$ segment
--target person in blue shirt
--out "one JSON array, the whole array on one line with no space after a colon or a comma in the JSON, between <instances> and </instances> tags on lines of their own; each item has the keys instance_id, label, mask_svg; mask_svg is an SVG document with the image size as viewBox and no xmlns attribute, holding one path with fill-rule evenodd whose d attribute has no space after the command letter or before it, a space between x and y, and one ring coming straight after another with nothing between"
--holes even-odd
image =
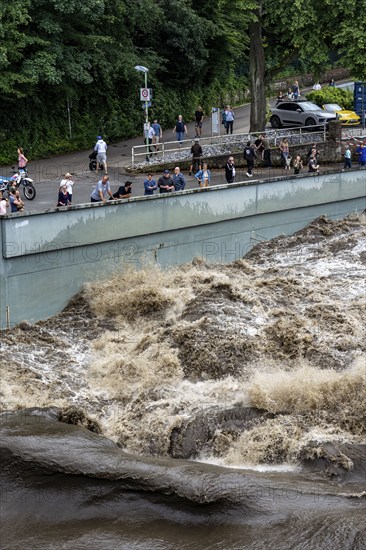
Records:
<instances>
[{"instance_id":1,"label":"person in blue shirt","mask_svg":"<svg viewBox=\"0 0 366 550\"><path fill-rule=\"evenodd\" d=\"M184 190L186 183L185 184L185 179L183 175L180 171L180 167L175 167L174 170L173 180L175 191L177 191Z\"/></svg>"},{"instance_id":2,"label":"person in blue shirt","mask_svg":"<svg viewBox=\"0 0 366 550\"><path fill-rule=\"evenodd\" d=\"M359 167L363 167L362 168L366 166L366 146L362 143L360 143L356 149L356 152L358 156L358 159Z\"/></svg>"},{"instance_id":3,"label":"person in blue shirt","mask_svg":"<svg viewBox=\"0 0 366 550\"><path fill-rule=\"evenodd\" d=\"M109 176L105 175L103 177L97 184L91 195L91 202L101 202L105 203L106 201L106 195L108 194L112 200L114 198L110 188Z\"/></svg>"},{"instance_id":4,"label":"person in blue shirt","mask_svg":"<svg viewBox=\"0 0 366 550\"><path fill-rule=\"evenodd\" d=\"M153 195L155 190L159 189L158 188L156 183L153 179L153 176L150 172L147 176L147 179L144 180L144 195Z\"/></svg>"},{"instance_id":5,"label":"person in blue shirt","mask_svg":"<svg viewBox=\"0 0 366 550\"><path fill-rule=\"evenodd\" d=\"M159 142L161 138L162 140L162 129L160 125L157 120L156 118L151 126L154 131L153 144L154 144L155 154L159 151Z\"/></svg>"},{"instance_id":6,"label":"person in blue shirt","mask_svg":"<svg viewBox=\"0 0 366 550\"><path fill-rule=\"evenodd\" d=\"M203 165L202 169L197 172L194 177L197 179L200 187L208 187L210 184L211 174L209 169L207 163L203 163Z\"/></svg>"}]
</instances>

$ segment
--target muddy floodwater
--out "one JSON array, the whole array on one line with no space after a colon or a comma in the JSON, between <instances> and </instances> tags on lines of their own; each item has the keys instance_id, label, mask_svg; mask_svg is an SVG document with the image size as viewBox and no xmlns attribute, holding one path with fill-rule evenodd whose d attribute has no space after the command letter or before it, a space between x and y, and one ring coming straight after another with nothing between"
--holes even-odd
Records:
<instances>
[{"instance_id":1,"label":"muddy floodwater","mask_svg":"<svg viewBox=\"0 0 366 550\"><path fill-rule=\"evenodd\" d=\"M199 258L186 265L164 270L151 264L138 271L124 264L113 278L86 286L59 315L33 325L25 322L0 334L1 527L0 549L121 549L134 550L327 549L366 549L365 433L366 389L365 329L366 249L366 215L356 214L337 221L322 217L291 237L281 237L259 244L245 257L230 264L208 265Z\"/></svg>"}]
</instances>

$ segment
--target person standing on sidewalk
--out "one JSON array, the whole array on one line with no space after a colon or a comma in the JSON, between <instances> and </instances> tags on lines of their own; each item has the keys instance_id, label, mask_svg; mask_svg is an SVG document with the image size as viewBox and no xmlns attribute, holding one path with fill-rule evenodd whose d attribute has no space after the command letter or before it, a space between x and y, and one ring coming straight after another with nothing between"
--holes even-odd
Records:
<instances>
[{"instance_id":1,"label":"person standing on sidewalk","mask_svg":"<svg viewBox=\"0 0 366 550\"><path fill-rule=\"evenodd\" d=\"M289 145L288 140L285 136L281 141L279 147L281 154L281 160L282 164L286 170L290 169L289 154Z\"/></svg>"},{"instance_id":2,"label":"person standing on sidewalk","mask_svg":"<svg viewBox=\"0 0 366 550\"><path fill-rule=\"evenodd\" d=\"M233 124L235 116L233 111L229 104L225 110L226 131L226 134L232 134L233 132Z\"/></svg>"},{"instance_id":3,"label":"person standing on sidewalk","mask_svg":"<svg viewBox=\"0 0 366 550\"><path fill-rule=\"evenodd\" d=\"M313 153L312 153L309 160L308 167L308 172L310 173L314 173L318 174L319 172L319 165L317 161L316 155Z\"/></svg>"},{"instance_id":4,"label":"person standing on sidewalk","mask_svg":"<svg viewBox=\"0 0 366 550\"><path fill-rule=\"evenodd\" d=\"M193 176L198 180L199 186L200 187L207 187L210 185L211 175L210 171L208 167L207 163L203 163L202 169L201 169Z\"/></svg>"},{"instance_id":5,"label":"person standing on sidewalk","mask_svg":"<svg viewBox=\"0 0 366 550\"><path fill-rule=\"evenodd\" d=\"M270 168L272 167L271 156L271 151L270 147L269 142L265 134L263 134L261 140L262 138L263 152L263 156L264 166Z\"/></svg>"},{"instance_id":6,"label":"person standing on sidewalk","mask_svg":"<svg viewBox=\"0 0 366 550\"><path fill-rule=\"evenodd\" d=\"M175 167L174 170L173 179L175 191L177 191L184 190L186 184L185 179L182 173L181 172L179 167Z\"/></svg>"},{"instance_id":7,"label":"person standing on sidewalk","mask_svg":"<svg viewBox=\"0 0 366 550\"><path fill-rule=\"evenodd\" d=\"M154 179L153 178L153 174L149 173L144 181L144 194L145 196L149 196L154 194L154 191L158 189L157 185Z\"/></svg>"},{"instance_id":8,"label":"person standing on sidewalk","mask_svg":"<svg viewBox=\"0 0 366 550\"><path fill-rule=\"evenodd\" d=\"M251 141L248 141L245 148L244 149L243 154L245 161L246 159L247 166L247 170L246 174L248 178L253 176L252 171L254 166L256 155L253 147L251 143Z\"/></svg>"},{"instance_id":9,"label":"person standing on sidewalk","mask_svg":"<svg viewBox=\"0 0 366 550\"><path fill-rule=\"evenodd\" d=\"M189 171L189 175L192 176L192 170L194 174L195 173L201 168L201 158L203 153L202 148L199 142L198 138L196 138L194 143L191 148L192 160Z\"/></svg>"},{"instance_id":10,"label":"person standing on sidewalk","mask_svg":"<svg viewBox=\"0 0 366 550\"><path fill-rule=\"evenodd\" d=\"M344 154L344 170L353 168L352 167L352 161L351 159L352 155L349 144L347 144L346 147Z\"/></svg>"},{"instance_id":11,"label":"person standing on sidewalk","mask_svg":"<svg viewBox=\"0 0 366 550\"><path fill-rule=\"evenodd\" d=\"M104 168L105 175L109 174L108 173L107 166L107 155L106 157L107 146L106 142L102 139L101 135L97 136L97 141L94 147L94 151L97 153L97 157L96 172L98 175L98 170Z\"/></svg>"},{"instance_id":12,"label":"person standing on sidewalk","mask_svg":"<svg viewBox=\"0 0 366 550\"><path fill-rule=\"evenodd\" d=\"M151 146L153 142L153 139L155 135L155 132L149 122L148 125L144 130L144 144L147 145L146 150L147 148L146 155L146 159L147 163L149 161L152 154L152 150Z\"/></svg>"},{"instance_id":13,"label":"person standing on sidewalk","mask_svg":"<svg viewBox=\"0 0 366 550\"><path fill-rule=\"evenodd\" d=\"M20 146L17 150L18 156L18 169L21 170L25 170L27 166L28 162L28 159L25 157L23 149Z\"/></svg>"},{"instance_id":14,"label":"person standing on sidewalk","mask_svg":"<svg viewBox=\"0 0 366 550\"><path fill-rule=\"evenodd\" d=\"M233 183L235 178L236 172L234 158L230 156L225 166L225 174L227 183Z\"/></svg>"},{"instance_id":15,"label":"person standing on sidewalk","mask_svg":"<svg viewBox=\"0 0 366 550\"><path fill-rule=\"evenodd\" d=\"M7 213L7 209L9 205L9 202L7 197L6 199L3 195L3 191L0 191L0 216L8 214Z\"/></svg>"},{"instance_id":16,"label":"person standing on sidewalk","mask_svg":"<svg viewBox=\"0 0 366 550\"><path fill-rule=\"evenodd\" d=\"M297 155L295 158L294 163L293 161L294 174L298 175L303 167L303 163L300 155Z\"/></svg>"},{"instance_id":17,"label":"person standing on sidewalk","mask_svg":"<svg viewBox=\"0 0 366 550\"><path fill-rule=\"evenodd\" d=\"M359 166L360 168L364 168L366 165L366 145L363 144L365 143L360 142L356 149L356 152L358 156L358 160Z\"/></svg>"},{"instance_id":18,"label":"person standing on sidewalk","mask_svg":"<svg viewBox=\"0 0 366 550\"><path fill-rule=\"evenodd\" d=\"M73 187L74 183L73 178L71 174L67 172L62 180L61 179L60 186L60 190L65 185L66 185L70 203L72 202Z\"/></svg>"},{"instance_id":19,"label":"person standing on sidewalk","mask_svg":"<svg viewBox=\"0 0 366 550\"><path fill-rule=\"evenodd\" d=\"M159 194L168 193L175 191L174 182L171 176L170 177L170 173L169 169L165 169L163 172L163 176L159 178L158 182Z\"/></svg>"},{"instance_id":20,"label":"person standing on sidewalk","mask_svg":"<svg viewBox=\"0 0 366 550\"><path fill-rule=\"evenodd\" d=\"M195 130L196 134L195 137L201 137L202 135L202 127L204 116L203 110L201 106L198 106L198 107L195 113Z\"/></svg>"},{"instance_id":21,"label":"person standing on sidewalk","mask_svg":"<svg viewBox=\"0 0 366 550\"><path fill-rule=\"evenodd\" d=\"M162 140L162 130L161 126L158 122L156 118L152 125L151 125L154 131L153 143L154 145L155 153L156 155L159 150L159 143L161 138Z\"/></svg>"},{"instance_id":22,"label":"person standing on sidewalk","mask_svg":"<svg viewBox=\"0 0 366 550\"><path fill-rule=\"evenodd\" d=\"M174 129L173 130L173 134L175 131L176 135L176 141L180 142L184 140L185 134L187 134L187 129L185 121L183 119L182 115L179 115Z\"/></svg>"}]
</instances>

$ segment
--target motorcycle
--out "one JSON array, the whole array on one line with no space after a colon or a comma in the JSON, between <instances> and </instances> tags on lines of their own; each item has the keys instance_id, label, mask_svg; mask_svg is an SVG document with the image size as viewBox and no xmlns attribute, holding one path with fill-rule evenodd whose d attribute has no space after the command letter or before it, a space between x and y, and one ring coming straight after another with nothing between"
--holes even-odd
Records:
<instances>
[{"instance_id":1,"label":"motorcycle","mask_svg":"<svg viewBox=\"0 0 366 550\"><path fill-rule=\"evenodd\" d=\"M0 191L5 191L9 193L10 187L14 187L17 189L22 185L22 190L24 195L26 199L31 200L35 198L36 194L36 190L33 183L32 179L28 177L28 173L26 168L22 168L15 172L13 176L9 177L0 177Z\"/></svg>"}]
</instances>

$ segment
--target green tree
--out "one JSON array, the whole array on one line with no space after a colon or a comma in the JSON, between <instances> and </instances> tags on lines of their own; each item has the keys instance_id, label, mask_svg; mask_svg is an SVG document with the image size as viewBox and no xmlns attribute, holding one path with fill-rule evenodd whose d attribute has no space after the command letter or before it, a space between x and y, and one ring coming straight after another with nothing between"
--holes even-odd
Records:
<instances>
[{"instance_id":1,"label":"green tree","mask_svg":"<svg viewBox=\"0 0 366 550\"><path fill-rule=\"evenodd\" d=\"M343 64L351 70L355 78L366 82L366 4L355 0L348 0L348 3L336 3L332 4L332 12L333 20L338 22L333 29L333 44L339 48Z\"/></svg>"},{"instance_id":2,"label":"green tree","mask_svg":"<svg viewBox=\"0 0 366 550\"><path fill-rule=\"evenodd\" d=\"M12 2L2 2L0 5L0 69L1 73L0 84L0 90L3 100L20 97L22 94L20 86L24 84L28 84L29 80L26 75L22 74L19 69L24 55L24 51L28 44L28 40L24 30L29 21L28 8L31 0L15 0Z\"/></svg>"}]
</instances>

